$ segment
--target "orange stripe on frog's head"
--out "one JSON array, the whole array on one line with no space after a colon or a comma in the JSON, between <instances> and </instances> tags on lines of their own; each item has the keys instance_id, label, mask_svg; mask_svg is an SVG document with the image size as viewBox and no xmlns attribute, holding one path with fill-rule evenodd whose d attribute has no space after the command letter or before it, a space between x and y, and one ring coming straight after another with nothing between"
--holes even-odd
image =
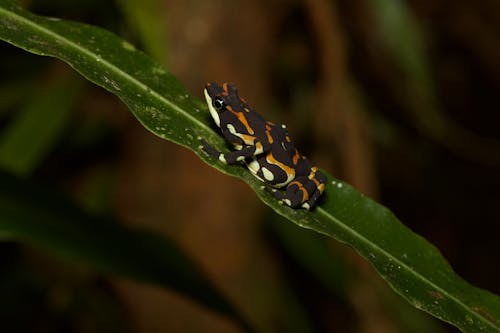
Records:
<instances>
[{"instance_id":1,"label":"orange stripe on frog's head","mask_svg":"<svg viewBox=\"0 0 500 333\"><path fill-rule=\"evenodd\" d=\"M209 96L212 98L224 96L225 97L232 95L236 95L237 97L237 90L234 84L232 83L224 82L221 86L217 83L213 82L207 82L205 86L205 88L208 92Z\"/></svg>"},{"instance_id":2,"label":"orange stripe on frog's head","mask_svg":"<svg viewBox=\"0 0 500 333\"><path fill-rule=\"evenodd\" d=\"M295 152L293 156L292 161L294 165L297 165L300 158L301 157L297 149L295 149Z\"/></svg>"},{"instance_id":3,"label":"orange stripe on frog's head","mask_svg":"<svg viewBox=\"0 0 500 333\"><path fill-rule=\"evenodd\" d=\"M222 86L223 90L222 95L224 96L228 96L229 94L228 88L228 84L226 81L225 84L224 82Z\"/></svg>"},{"instance_id":4,"label":"orange stripe on frog's head","mask_svg":"<svg viewBox=\"0 0 500 333\"><path fill-rule=\"evenodd\" d=\"M249 112L250 110L246 112L245 111L241 104L242 100L239 96L235 85L232 83L225 82L221 85L213 82L208 82L205 87L205 92L207 103L208 104L213 118L218 126L220 126L220 121L219 114L223 112L228 111L234 114L238 120L245 128L248 134L253 135L255 130L250 125L244 114ZM223 102L223 107L220 107L221 102Z\"/></svg>"}]
</instances>

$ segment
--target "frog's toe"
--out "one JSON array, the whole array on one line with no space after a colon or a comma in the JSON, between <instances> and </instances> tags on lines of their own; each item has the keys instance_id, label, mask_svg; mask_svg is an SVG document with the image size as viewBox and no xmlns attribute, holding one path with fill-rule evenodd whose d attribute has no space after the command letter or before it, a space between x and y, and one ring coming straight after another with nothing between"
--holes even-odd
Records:
<instances>
[{"instance_id":1,"label":"frog's toe","mask_svg":"<svg viewBox=\"0 0 500 333\"><path fill-rule=\"evenodd\" d=\"M215 158L220 159L221 152L220 152L214 147L208 143L205 139L201 139L200 141L202 144L201 149L205 151L207 154Z\"/></svg>"}]
</instances>

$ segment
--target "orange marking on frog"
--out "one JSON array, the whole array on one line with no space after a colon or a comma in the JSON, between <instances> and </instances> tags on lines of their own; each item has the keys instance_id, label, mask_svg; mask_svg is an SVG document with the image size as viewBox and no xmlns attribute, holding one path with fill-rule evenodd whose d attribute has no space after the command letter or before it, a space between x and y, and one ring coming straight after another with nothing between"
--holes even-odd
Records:
<instances>
[{"instance_id":1,"label":"orange marking on frog","mask_svg":"<svg viewBox=\"0 0 500 333\"><path fill-rule=\"evenodd\" d=\"M303 184L297 181L292 181L289 185L289 186L293 185L297 185L298 189L301 191L302 191L303 196L302 201L303 202L307 201L309 199L309 195L307 191L304 187Z\"/></svg>"},{"instance_id":2,"label":"orange marking on frog","mask_svg":"<svg viewBox=\"0 0 500 333\"><path fill-rule=\"evenodd\" d=\"M285 171L287 175L291 175L294 176L295 174L295 169L294 169L275 159L271 151L266 157L266 160L270 163L278 166L283 170Z\"/></svg>"},{"instance_id":3,"label":"orange marking on frog","mask_svg":"<svg viewBox=\"0 0 500 333\"><path fill-rule=\"evenodd\" d=\"M295 153L292 159L293 164L296 165L297 165L298 162L300 158L300 155L297 149L295 149Z\"/></svg>"},{"instance_id":4,"label":"orange marking on frog","mask_svg":"<svg viewBox=\"0 0 500 333\"><path fill-rule=\"evenodd\" d=\"M254 134L254 130L249 125L247 120L243 113L234 111L233 107L229 105L225 107L227 108L226 109L233 113L233 114L237 116L238 120L243 124L249 134Z\"/></svg>"},{"instance_id":5,"label":"orange marking on frog","mask_svg":"<svg viewBox=\"0 0 500 333\"><path fill-rule=\"evenodd\" d=\"M272 144L274 140L270 133L271 128L272 127L266 124L266 130L265 132L269 143Z\"/></svg>"}]
</instances>

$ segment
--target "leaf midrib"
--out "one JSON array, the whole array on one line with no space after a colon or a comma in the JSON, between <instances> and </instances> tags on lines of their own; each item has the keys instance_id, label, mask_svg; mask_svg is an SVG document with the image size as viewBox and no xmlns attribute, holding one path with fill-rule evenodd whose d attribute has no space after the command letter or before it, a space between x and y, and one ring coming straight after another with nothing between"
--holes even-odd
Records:
<instances>
[{"instance_id":1,"label":"leaf midrib","mask_svg":"<svg viewBox=\"0 0 500 333\"><path fill-rule=\"evenodd\" d=\"M321 207L317 207L318 212L330 219L345 231L361 241L372 247L375 251L380 253L396 264L407 270L417 278L427 284L431 286L442 294L446 296L482 322L494 329L500 332L500 328L486 318L474 311L466 304L461 301L457 298L450 294L445 290L425 277L408 265L379 246L355 230L350 228L341 221L322 208Z\"/></svg>"},{"instance_id":2,"label":"leaf midrib","mask_svg":"<svg viewBox=\"0 0 500 333\"><path fill-rule=\"evenodd\" d=\"M108 61L100 55L95 53L90 50L75 43L63 36L57 33L31 21L22 16L15 13L0 6L0 11L16 20L20 21L32 28L64 42L78 51L93 59L100 58L99 63L106 67L144 91L160 101L188 118L207 131L211 132L213 131L208 125L194 117L187 111L163 97L162 95L150 87Z\"/></svg>"}]
</instances>

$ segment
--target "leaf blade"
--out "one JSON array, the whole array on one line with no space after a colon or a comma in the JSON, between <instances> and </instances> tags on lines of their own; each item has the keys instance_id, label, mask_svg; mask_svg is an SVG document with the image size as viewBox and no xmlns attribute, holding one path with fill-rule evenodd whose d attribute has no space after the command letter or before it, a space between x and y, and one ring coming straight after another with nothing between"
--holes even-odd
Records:
<instances>
[{"instance_id":1,"label":"leaf blade","mask_svg":"<svg viewBox=\"0 0 500 333\"><path fill-rule=\"evenodd\" d=\"M79 93L79 84L71 78L59 77L57 81L37 89L33 95L21 109L7 129L0 134L0 167L18 175L27 176L34 170L42 159L50 152L70 120L72 109L76 103Z\"/></svg>"}]
</instances>

